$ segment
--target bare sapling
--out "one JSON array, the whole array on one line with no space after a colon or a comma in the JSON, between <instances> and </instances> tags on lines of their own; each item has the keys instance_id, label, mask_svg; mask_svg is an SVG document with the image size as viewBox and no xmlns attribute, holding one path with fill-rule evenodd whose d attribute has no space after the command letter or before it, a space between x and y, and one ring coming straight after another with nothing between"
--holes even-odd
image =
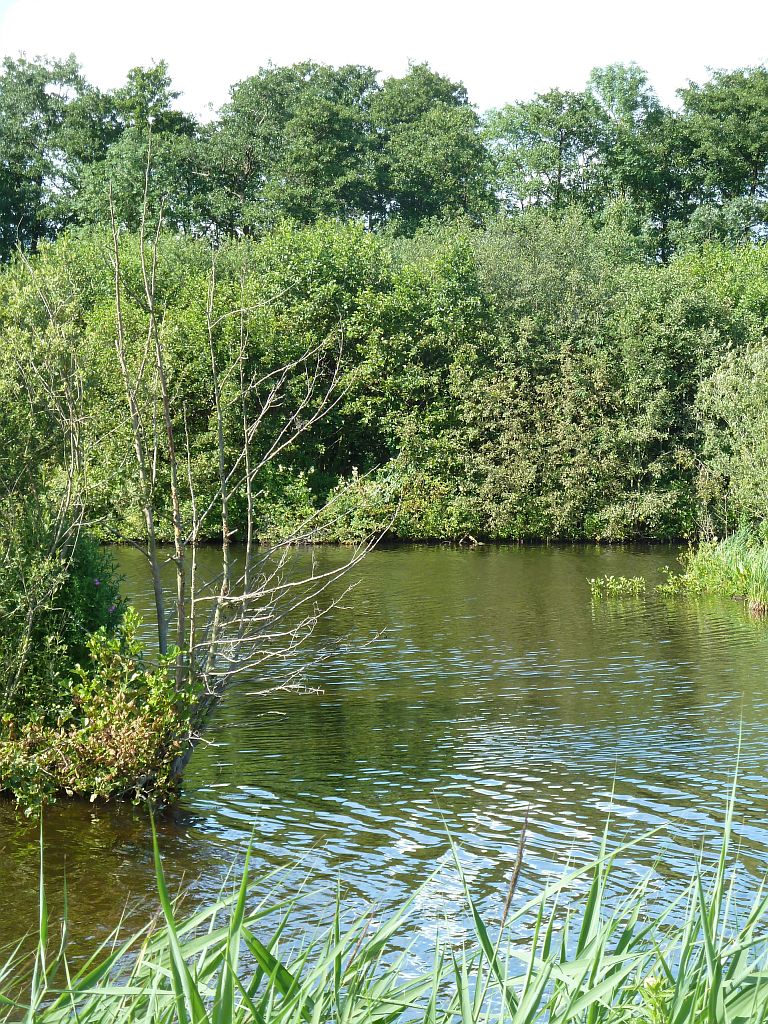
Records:
<instances>
[{"instance_id":1,"label":"bare sapling","mask_svg":"<svg viewBox=\"0 0 768 1024\"><path fill-rule=\"evenodd\" d=\"M169 379L166 326L159 298L161 230L148 231L146 204L139 237L144 324L127 323L123 308L124 277L123 240L113 209L111 246L115 299L114 346L128 414L134 499L141 513L144 535L139 544L146 557L154 591L159 653L172 656L178 690L197 689L196 729L233 678L275 659L288 661L311 635L317 623L346 593L349 574L379 539L380 532L361 541L341 564L321 571L312 556L309 570L297 571L295 548L312 542L333 509L317 512L274 543L259 539L255 508L262 495L264 472L337 408L347 391L343 373L344 335L342 324L331 336L310 343L271 366L254 357L254 334L267 303L248 303L243 275L239 302L223 307L218 285L216 252L210 251L204 326L209 364L210 433L215 445L216 488L202 499L196 486L192 434L187 406L173 391ZM216 574L199 572L197 548L202 536L220 535L220 561ZM162 547L158 525L160 506L168 510L172 525L172 554ZM172 562L175 585L172 596L163 586L164 566ZM240 533L233 527L233 503L242 511Z\"/></svg>"}]
</instances>

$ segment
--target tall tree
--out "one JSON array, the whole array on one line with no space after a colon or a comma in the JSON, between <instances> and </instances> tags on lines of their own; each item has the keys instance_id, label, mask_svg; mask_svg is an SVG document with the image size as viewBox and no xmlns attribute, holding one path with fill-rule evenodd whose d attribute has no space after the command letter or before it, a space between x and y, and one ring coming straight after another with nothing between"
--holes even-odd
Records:
<instances>
[{"instance_id":1,"label":"tall tree","mask_svg":"<svg viewBox=\"0 0 768 1024\"><path fill-rule=\"evenodd\" d=\"M479 118L469 103L464 86L436 73L425 64L412 64L404 77L386 79L371 101L371 119L376 138L380 207L377 213L379 220L394 218L409 231L428 218L466 214L478 219L494 206L490 185L490 165L481 139Z\"/></svg>"},{"instance_id":2,"label":"tall tree","mask_svg":"<svg viewBox=\"0 0 768 1024\"><path fill-rule=\"evenodd\" d=\"M599 182L597 186L598 206L605 206L617 200L629 204L637 229L650 237L655 253L664 261L671 255L673 236L681 224L687 223L693 209L693 195L695 184L690 165L690 147L686 142L679 117L661 104L649 83L646 73L636 64L617 64L592 70L587 89L600 108L602 123L598 144Z\"/></svg>"},{"instance_id":3,"label":"tall tree","mask_svg":"<svg viewBox=\"0 0 768 1024\"><path fill-rule=\"evenodd\" d=\"M716 72L709 82L702 85L692 84L679 92L685 104L685 126L693 148L693 156L708 196L722 202L744 196L755 198L768 198L768 68L756 67L727 72Z\"/></svg>"},{"instance_id":4,"label":"tall tree","mask_svg":"<svg viewBox=\"0 0 768 1024\"><path fill-rule=\"evenodd\" d=\"M0 76L0 260L7 258L17 244L32 248L41 238L53 236L59 219L57 209L62 187L61 133L69 103L84 90L85 84L74 56L62 61L31 61L21 57L3 60Z\"/></svg>"},{"instance_id":5,"label":"tall tree","mask_svg":"<svg viewBox=\"0 0 768 1024\"><path fill-rule=\"evenodd\" d=\"M224 230L258 232L285 217L306 225L321 216L361 218L371 206L374 180L370 155L369 98L376 85L373 69L351 65L335 68L308 62L287 67L268 67L233 87L230 101L224 108L206 146L213 180L211 203L213 216Z\"/></svg>"},{"instance_id":6,"label":"tall tree","mask_svg":"<svg viewBox=\"0 0 768 1024\"><path fill-rule=\"evenodd\" d=\"M485 128L485 136L496 161L499 183L510 207L520 209L529 206L550 206L558 210L575 201L587 202L592 184L593 169L597 158L603 120L598 103L590 93L578 93L556 89L536 96L533 100L509 105L489 113Z\"/></svg>"},{"instance_id":7,"label":"tall tree","mask_svg":"<svg viewBox=\"0 0 768 1024\"><path fill-rule=\"evenodd\" d=\"M166 63L162 61L147 68L137 67L129 70L125 85L105 95L90 90L69 109L63 135L66 149L69 184L66 206L69 217L80 223L109 223L114 210L120 224L132 229L138 228L146 198L148 205L146 213L155 218L162 213L167 224L181 231L204 228L206 223L200 194L208 189L208 177L203 167L198 125L192 117L173 106L180 94L173 89Z\"/></svg>"},{"instance_id":8,"label":"tall tree","mask_svg":"<svg viewBox=\"0 0 768 1024\"><path fill-rule=\"evenodd\" d=\"M172 106L181 94L173 89L166 61L161 61L148 67L135 67L128 72L125 85L110 94L114 107L124 128L135 128L146 129L151 127L154 132L192 135L197 127L194 119Z\"/></svg>"}]
</instances>

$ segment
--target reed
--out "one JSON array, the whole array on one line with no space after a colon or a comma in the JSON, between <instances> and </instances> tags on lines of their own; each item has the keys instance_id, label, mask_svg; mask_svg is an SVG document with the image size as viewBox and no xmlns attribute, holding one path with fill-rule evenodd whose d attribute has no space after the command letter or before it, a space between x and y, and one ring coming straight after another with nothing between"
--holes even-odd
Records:
<instances>
[{"instance_id":1,"label":"reed","mask_svg":"<svg viewBox=\"0 0 768 1024\"><path fill-rule=\"evenodd\" d=\"M647 877L621 897L609 896L614 865L633 843L609 852L606 841L590 865L565 873L519 906L505 905L501 927L488 927L466 883L463 891L472 934L459 945L437 939L429 967L416 970L407 944L413 901L380 922L374 915L349 916L338 899L326 922L292 946L283 937L303 896L258 898L247 856L238 885L202 911L183 917L169 895L155 839L155 860L160 913L154 924L120 942L115 936L77 970L68 963L65 938L52 953L42 875L37 953L23 981L24 1001L12 995L22 987L18 952L0 968L0 998L7 1020L54 1024L76 1021L82 1024L173 1024L383 1024L419 1020L429 1024L548 1024L618 1022L735 1024L768 1020L768 897L760 887L749 910L738 907L734 895L740 872L730 852L732 802L717 863L709 868L699 862L685 891L660 906Z\"/></svg>"},{"instance_id":2,"label":"reed","mask_svg":"<svg viewBox=\"0 0 768 1024\"><path fill-rule=\"evenodd\" d=\"M673 581L677 588L700 593L717 593L745 600L751 611L764 615L768 609L768 544L762 536L753 530L744 528L719 541L703 543L687 557L683 574Z\"/></svg>"}]
</instances>

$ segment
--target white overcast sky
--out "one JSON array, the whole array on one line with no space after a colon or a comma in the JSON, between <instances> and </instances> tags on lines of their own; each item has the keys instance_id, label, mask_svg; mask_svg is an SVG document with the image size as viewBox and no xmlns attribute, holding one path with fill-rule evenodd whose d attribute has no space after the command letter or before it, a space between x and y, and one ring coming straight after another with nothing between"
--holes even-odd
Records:
<instances>
[{"instance_id":1,"label":"white overcast sky","mask_svg":"<svg viewBox=\"0 0 768 1024\"><path fill-rule=\"evenodd\" d=\"M386 74L404 74L409 59L428 62L439 72L464 81L473 102L483 110L554 87L582 88L592 66L634 60L646 69L663 101L675 102L675 90L690 80L704 80L708 68L730 68L768 62L768 0L633 0L460 0L384 0L378 3L362 0L127 0L0 0L0 55L63 56L75 52L90 79L104 89L121 84L129 68L163 58L168 61L174 82L184 95L179 105L200 115L226 101L229 87L270 61L279 65L309 59L332 64L355 63L370 65Z\"/></svg>"}]
</instances>

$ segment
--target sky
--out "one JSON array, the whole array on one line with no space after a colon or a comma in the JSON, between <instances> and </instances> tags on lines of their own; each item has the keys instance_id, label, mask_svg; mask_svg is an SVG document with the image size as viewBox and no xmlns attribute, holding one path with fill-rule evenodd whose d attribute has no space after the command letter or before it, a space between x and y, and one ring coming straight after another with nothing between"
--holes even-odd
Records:
<instances>
[{"instance_id":1,"label":"sky","mask_svg":"<svg viewBox=\"0 0 768 1024\"><path fill-rule=\"evenodd\" d=\"M210 0L0 0L0 54L62 57L75 52L90 80L103 89L121 85L129 68L167 59L175 86L184 93L179 106L204 117L227 101L229 86L269 63L286 64L308 59L331 64L352 63L370 65L386 75L404 74L409 61L426 61L440 73L465 82L471 99L482 111L553 88L582 89L591 67L633 60L646 69L661 99L674 104L676 88L708 78L708 69L732 68L768 62L768 2L764 0L646 0L642 3L619 0L461 0L389 0L376 4L362 0Z\"/></svg>"}]
</instances>

